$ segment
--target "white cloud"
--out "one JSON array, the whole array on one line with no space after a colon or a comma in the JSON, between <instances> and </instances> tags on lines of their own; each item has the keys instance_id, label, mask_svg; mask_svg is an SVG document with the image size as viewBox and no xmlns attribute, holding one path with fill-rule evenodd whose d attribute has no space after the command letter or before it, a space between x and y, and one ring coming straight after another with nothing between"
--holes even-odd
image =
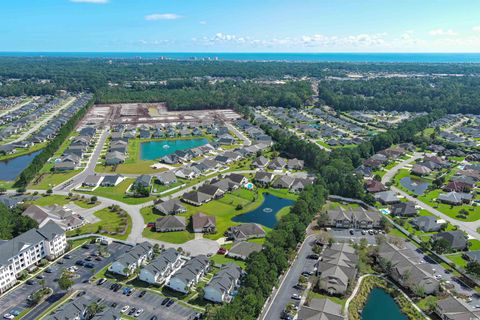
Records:
<instances>
[{"instance_id":1,"label":"white cloud","mask_svg":"<svg viewBox=\"0 0 480 320\"><path fill-rule=\"evenodd\" d=\"M207 21L203 21L203 20L199 22L201 25L206 25L207 23Z\"/></svg>"},{"instance_id":2,"label":"white cloud","mask_svg":"<svg viewBox=\"0 0 480 320\"><path fill-rule=\"evenodd\" d=\"M480 25L478 26L476 26L472 28L472 31L476 32L480 32Z\"/></svg>"},{"instance_id":3,"label":"white cloud","mask_svg":"<svg viewBox=\"0 0 480 320\"><path fill-rule=\"evenodd\" d=\"M430 31L429 34L432 36L455 36L459 34L455 32L451 29L446 29L438 28L440 29L435 29Z\"/></svg>"},{"instance_id":4,"label":"white cloud","mask_svg":"<svg viewBox=\"0 0 480 320\"><path fill-rule=\"evenodd\" d=\"M145 16L145 20L149 21L166 20L176 20L182 18L182 17L183 16L172 13L164 13L162 14L158 13L154 13L156 14L152 14Z\"/></svg>"},{"instance_id":5,"label":"white cloud","mask_svg":"<svg viewBox=\"0 0 480 320\"><path fill-rule=\"evenodd\" d=\"M109 0L70 0L70 2L77 3L83 3L100 4L105 4L109 2Z\"/></svg>"}]
</instances>

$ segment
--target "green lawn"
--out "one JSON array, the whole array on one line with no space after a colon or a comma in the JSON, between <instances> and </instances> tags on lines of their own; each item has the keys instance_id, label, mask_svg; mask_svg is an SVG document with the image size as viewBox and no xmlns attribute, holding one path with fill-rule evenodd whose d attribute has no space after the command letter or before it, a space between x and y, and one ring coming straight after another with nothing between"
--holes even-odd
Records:
<instances>
[{"instance_id":1,"label":"green lawn","mask_svg":"<svg viewBox=\"0 0 480 320\"><path fill-rule=\"evenodd\" d=\"M14 154L1 155L0 157L0 161L2 161L12 159L25 155L33 153L39 150L44 148L46 146L47 142L43 142L43 143L36 144L31 147L24 149L17 149L17 152L13 153Z\"/></svg>"},{"instance_id":2,"label":"green lawn","mask_svg":"<svg viewBox=\"0 0 480 320\"><path fill-rule=\"evenodd\" d=\"M127 178L115 187L99 187L93 191L83 191L81 192L92 196L94 195L108 198L129 204L139 204L147 202L156 198L152 196L141 198L137 198L130 196L126 195L125 193L129 186L133 183L135 179L131 178Z\"/></svg>"},{"instance_id":3,"label":"green lawn","mask_svg":"<svg viewBox=\"0 0 480 320\"><path fill-rule=\"evenodd\" d=\"M480 219L480 206L464 205L458 206L454 206L446 204L440 203L434 201L440 194L445 192L438 189L427 193L427 194L418 197L418 199L445 214L453 218L458 220L471 222ZM458 217L461 209L466 209L468 213L466 219Z\"/></svg>"},{"instance_id":4,"label":"green lawn","mask_svg":"<svg viewBox=\"0 0 480 320\"><path fill-rule=\"evenodd\" d=\"M450 254L445 256L456 265L461 267L463 268L466 266L467 262L467 261L463 259L462 254L463 253L453 253L455 254Z\"/></svg>"},{"instance_id":5,"label":"green lawn","mask_svg":"<svg viewBox=\"0 0 480 320\"><path fill-rule=\"evenodd\" d=\"M234 263L238 265L243 269L245 270L246 266L246 262L241 260L232 259L223 255L217 254L215 255L214 255L209 259L214 262L213 263L222 265L220 264Z\"/></svg>"},{"instance_id":6,"label":"green lawn","mask_svg":"<svg viewBox=\"0 0 480 320\"><path fill-rule=\"evenodd\" d=\"M254 201L255 192L250 190L242 189L238 189L231 193L227 194L221 199L211 201L201 206L197 207L182 203L187 208L187 212L181 214L188 222L191 216L199 211L216 217L217 233L205 235L203 237L215 240L223 236L224 232L230 227L239 224L230 220L235 216L252 210L260 206L263 201L263 193L268 191L264 189L258 189L258 198ZM143 235L150 238L175 243L182 243L187 241L193 239L194 235L186 231L176 232L158 233L145 228ZM154 221L161 216L153 212L153 206L140 209L145 223L146 224ZM274 195L295 200L297 195L287 193L287 190L273 190L269 189L268 192ZM286 207L278 212L278 218L289 212L290 207ZM238 203L244 207L241 210L237 210ZM264 227L265 231L268 232L269 228Z\"/></svg>"},{"instance_id":7,"label":"green lawn","mask_svg":"<svg viewBox=\"0 0 480 320\"><path fill-rule=\"evenodd\" d=\"M132 222L131 217L127 214L123 218L116 213L111 211L107 207L94 213L95 216L100 219L100 221L92 224L88 224L78 229L66 232L68 236L74 236L84 234L94 233L98 233L114 238L122 240L126 240L131 231L132 226ZM127 227L125 233L121 234L117 233L121 225L123 219L126 219L127 223Z\"/></svg>"},{"instance_id":8,"label":"green lawn","mask_svg":"<svg viewBox=\"0 0 480 320\"><path fill-rule=\"evenodd\" d=\"M328 299L342 306L343 309L347 299L343 298L335 297L326 295L311 291L309 291L308 294L308 298L314 299Z\"/></svg>"},{"instance_id":9,"label":"green lawn","mask_svg":"<svg viewBox=\"0 0 480 320\"><path fill-rule=\"evenodd\" d=\"M480 240L475 239L471 239L470 241L469 239L469 250L472 251L476 250L480 250Z\"/></svg>"},{"instance_id":10,"label":"green lawn","mask_svg":"<svg viewBox=\"0 0 480 320\"><path fill-rule=\"evenodd\" d=\"M90 203L88 196L84 199L74 197L70 199L68 196L56 195L47 195L33 201L30 203L42 206L48 206L56 204L63 206L71 202L82 208L92 208L98 205L100 203Z\"/></svg>"},{"instance_id":11,"label":"green lawn","mask_svg":"<svg viewBox=\"0 0 480 320\"><path fill-rule=\"evenodd\" d=\"M74 170L66 172L58 173L54 173L50 172L46 173L42 173L38 178L38 182L36 177L29 185L28 188L30 189L47 190L56 186L70 179L82 171L79 168L78 170Z\"/></svg>"}]
</instances>

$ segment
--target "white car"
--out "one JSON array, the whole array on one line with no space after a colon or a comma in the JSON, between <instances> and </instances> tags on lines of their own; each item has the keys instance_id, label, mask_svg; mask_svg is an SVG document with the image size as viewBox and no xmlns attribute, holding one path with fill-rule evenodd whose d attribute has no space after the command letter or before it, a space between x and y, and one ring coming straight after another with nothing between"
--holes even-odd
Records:
<instances>
[{"instance_id":1,"label":"white car","mask_svg":"<svg viewBox=\"0 0 480 320\"><path fill-rule=\"evenodd\" d=\"M8 314L4 314L3 318L6 319L10 319L10 320L15 318L15 316L11 314L7 313Z\"/></svg>"},{"instance_id":2,"label":"white car","mask_svg":"<svg viewBox=\"0 0 480 320\"><path fill-rule=\"evenodd\" d=\"M301 300L301 296L299 294L293 293L295 294L292 294L291 298L295 300Z\"/></svg>"},{"instance_id":3,"label":"white car","mask_svg":"<svg viewBox=\"0 0 480 320\"><path fill-rule=\"evenodd\" d=\"M135 312L134 317L138 317L142 314L144 310L143 309L139 309Z\"/></svg>"},{"instance_id":4,"label":"white car","mask_svg":"<svg viewBox=\"0 0 480 320\"><path fill-rule=\"evenodd\" d=\"M128 306L130 305L126 305L119 311L122 313L124 313L128 311L130 307Z\"/></svg>"}]
</instances>

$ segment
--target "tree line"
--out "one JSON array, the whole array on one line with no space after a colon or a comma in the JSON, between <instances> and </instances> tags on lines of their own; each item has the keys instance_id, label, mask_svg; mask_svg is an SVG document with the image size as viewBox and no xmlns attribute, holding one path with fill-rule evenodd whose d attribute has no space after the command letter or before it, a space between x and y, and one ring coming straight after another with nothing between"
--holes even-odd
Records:
<instances>
[{"instance_id":1,"label":"tree line","mask_svg":"<svg viewBox=\"0 0 480 320\"><path fill-rule=\"evenodd\" d=\"M33 228L37 228L38 224L32 219L28 217L22 216L23 208L7 208L4 204L0 203L0 239L5 239L3 240L11 239Z\"/></svg>"},{"instance_id":2,"label":"tree line","mask_svg":"<svg viewBox=\"0 0 480 320\"><path fill-rule=\"evenodd\" d=\"M476 76L450 77L391 78L377 78L361 81L346 81L324 80L319 85L319 98L326 104L339 111L356 110L383 110L392 111L429 112L440 109L448 110L449 113L480 113L480 94L477 89L480 85L480 77Z\"/></svg>"}]
</instances>

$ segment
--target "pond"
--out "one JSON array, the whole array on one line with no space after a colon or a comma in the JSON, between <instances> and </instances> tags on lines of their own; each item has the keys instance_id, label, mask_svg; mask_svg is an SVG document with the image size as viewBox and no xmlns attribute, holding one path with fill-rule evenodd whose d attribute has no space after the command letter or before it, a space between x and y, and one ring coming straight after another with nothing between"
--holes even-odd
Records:
<instances>
[{"instance_id":1,"label":"pond","mask_svg":"<svg viewBox=\"0 0 480 320\"><path fill-rule=\"evenodd\" d=\"M413 177L405 177L400 180L400 184L404 187L412 192L417 195L423 195L429 186L429 183L422 179L418 179Z\"/></svg>"},{"instance_id":2,"label":"pond","mask_svg":"<svg viewBox=\"0 0 480 320\"><path fill-rule=\"evenodd\" d=\"M407 320L408 318L402 313L400 308L395 301L385 290L378 288L373 288L368 297L364 308L361 315L362 320Z\"/></svg>"},{"instance_id":3,"label":"pond","mask_svg":"<svg viewBox=\"0 0 480 320\"><path fill-rule=\"evenodd\" d=\"M295 201L274 196L268 193L264 193L264 200L261 205L257 208L249 212L242 214L236 216L231 219L235 222L252 223L256 223L260 224L269 228L274 228L278 222L276 215L282 208L293 205Z\"/></svg>"},{"instance_id":4,"label":"pond","mask_svg":"<svg viewBox=\"0 0 480 320\"><path fill-rule=\"evenodd\" d=\"M167 155L173 154L176 150L185 150L205 145L208 143L208 140L204 138L197 138L195 139L187 139L171 140L155 141L145 142L141 143L140 156L141 160L155 160Z\"/></svg>"},{"instance_id":5,"label":"pond","mask_svg":"<svg viewBox=\"0 0 480 320\"><path fill-rule=\"evenodd\" d=\"M0 161L0 180L5 181L14 181L20 174L32 161L38 154L42 152L41 150L29 154L17 157L12 159Z\"/></svg>"}]
</instances>

